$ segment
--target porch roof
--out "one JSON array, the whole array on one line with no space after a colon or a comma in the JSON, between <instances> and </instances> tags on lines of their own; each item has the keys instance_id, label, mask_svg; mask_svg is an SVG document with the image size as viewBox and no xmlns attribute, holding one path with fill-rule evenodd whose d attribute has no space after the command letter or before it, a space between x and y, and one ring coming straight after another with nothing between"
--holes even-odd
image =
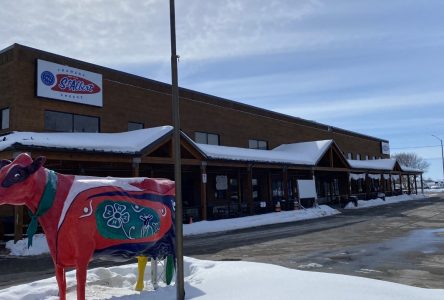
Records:
<instances>
[{"instance_id":1,"label":"porch roof","mask_svg":"<svg viewBox=\"0 0 444 300\"><path fill-rule=\"evenodd\" d=\"M281 145L271 150L262 150L236 147L218 146L220 145L195 144L205 156L211 159L240 161L284 164L303 165L315 166L317 163L333 142L332 140L326 140L322 141L316 141Z\"/></svg>"},{"instance_id":2,"label":"porch roof","mask_svg":"<svg viewBox=\"0 0 444 300\"><path fill-rule=\"evenodd\" d=\"M399 164L402 171L404 172L419 173L423 173L423 171L419 169L408 167L404 165L400 164Z\"/></svg>"},{"instance_id":3,"label":"porch roof","mask_svg":"<svg viewBox=\"0 0 444 300\"><path fill-rule=\"evenodd\" d=\"M390 171L394 170L395 166L397 162L395 159L388 159L366 160L355 160L347 159L348 162L352 168L353 169L362 169L377 170L381 170Z\"/></svg>"},{"instance_id":4,"label":"porch roof","mask_svg":"<svg viewBox=\"0 0 444 300\"><path fill-rule=\"evenodd\" d=\"M53 132L49 133L25 132L13 132L0 137L0 151L28 148L42 148L60 150L86 151L93 152L116 153L132 155L138 154L146 148L172 132L173 126L162 126L160 127L150 128L118 133L79 133L67 132L59 133Z\"/></svg>"}]
</instances>

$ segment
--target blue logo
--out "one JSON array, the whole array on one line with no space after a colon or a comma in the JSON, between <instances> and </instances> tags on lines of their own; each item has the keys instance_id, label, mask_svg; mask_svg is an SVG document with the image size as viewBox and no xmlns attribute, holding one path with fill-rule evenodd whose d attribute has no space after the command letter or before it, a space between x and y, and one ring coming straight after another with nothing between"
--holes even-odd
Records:
<instances>
[{"instance_id":1,"label":"blue logo","mask_svg":"<svg viewBox=\"0 0 444 300\"><path fill-rule=\"evenodd\" d=\"M55 82L55 77L52 73L48 71L43 71L41 75L41 79L44 84L48 86L52 86Z\"/></svg>"}]
</instances>

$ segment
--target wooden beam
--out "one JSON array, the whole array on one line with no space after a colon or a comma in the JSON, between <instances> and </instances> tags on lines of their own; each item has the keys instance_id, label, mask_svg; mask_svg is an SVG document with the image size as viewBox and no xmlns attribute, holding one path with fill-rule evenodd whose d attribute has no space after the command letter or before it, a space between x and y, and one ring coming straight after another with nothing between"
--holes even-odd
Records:
<instances>
[{"instance_id":1,"label":"wooden beam","mask_svg":"<svg viewBox=\"0 0 444 300\"><path fill-rule=\"evenodd\" d=\"M336 172L350 172L350 169L344 168L338 168L322 167L314 167L313 170L315 171L319 171Z\"/></svg>"},{"instance_id":2,"label":"wooden beam","mask_svg":"<svg viewBox=\"0 0 444 300\"><path fill-rule=\"evenodd\" d=\"M420 176L421 184L421 193L424 194L423 178L422 173L421 172Z\"/></svg>"},{"instance_id":3,"label":"wooden beam","mask_svg":"<svg viewBox=\"0 0 444 300\"><path fill-rule=\"evenodd\" d=\"M133 158L132 167L132 176L135 177L140 177L140 163L141 159L139 158Z\"/></svg>"},{"instance_id":4,"label":"wooden beam","mask_svg":"<svg viewBox=\"0 0 444 300\"><path fill-rule=\"evenodd\" d=\"M408 193L410 196L411 192L411 188L410 175L407 175L408 190Z\"/></svg>"},{"instance_id":5,"label":"wooden beam","mask_svg":"<svg viewBox=\"0 0 444 300\"><path fill-rule=\"evenodd\" d=\"M202 162L200 170L201 170L201 179L200 177L201 185L201 194L200 192L201 198L200 204L201 216L202 220L207 220L207 182L208 178L207 177L206 166L206 162Z\"/></svg>"},{"instance_id":6,"label":"wooden beam","mask_svg":"<svg viewBox=\"0 0 444 300\"><path fill-rule=\"evenodd\" d=\"M23 235L23 220L24 210L24 206L14 206L14 241L16 242L21 239L22 239Z\"/></svg>"},{"instance_id":7,"label":"wooden beam","mask_svg":"<svg viewBox=\"0 0 444 300\"><path fill-rule=\"evenodd\" d=\"M417 185L417 176L415 173L414 178L414 183L416 195L418 194Z\"/></svg>"},{"instance_id":8,"label":"wooden beam","mask_svg":"<svg viewBox=\"0 0 444 300\"><path fill-rule=\"evenodd\" d=\"M252 214L253 214L254 210L253 204L254 206L253 199L253 193L252 182L253 178L252 171L252 167L250 164L247 168L247 193L246 197L249 209L249 213Z\"/></svg>"},{"instance_id":9,"label":"wooden beam","mask_svg":"<svg viewBox=\"0 0 444 300\"><path fill-rule=\"evenodd\" d=\"M283 169L283 182L284 196L284 200L287 201L289 200L288 185L288 169L289 168L285 167Z\"/></svg>"}]
</instances>

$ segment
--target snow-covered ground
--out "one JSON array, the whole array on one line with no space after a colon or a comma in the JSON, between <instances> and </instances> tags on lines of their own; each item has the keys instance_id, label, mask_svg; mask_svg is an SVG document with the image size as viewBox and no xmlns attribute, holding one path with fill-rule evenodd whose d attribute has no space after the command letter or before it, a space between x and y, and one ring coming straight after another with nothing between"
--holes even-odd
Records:
<instances>
[{"instance_id":1,"label":"snow-covered ground","mask_svg":"<svg viewBox=\"0 0 444 300\"><path fill-rule=\"evenodd\" d=\"M265 225L282 223L296 221L318 218L334 215L340 213L340 212L326 205L322 205L312 208L299 210L278 212L231 219L226 219L214 221L203 221L184 225L183 230L185 236L208 233L227 231L231 230L255 227Z\"/></svg>"},{"instance_id":2,"label":"snow-covered ground","mask_svg":"<svg viewBox=\"0 0 444 300\"><path fill-rule=\"evenodd\" d=\"M428 196L419 194L417 195L402 195L390 197L386 197L384 202L384 200L380 198L369 200L358 200L358 204L356 207L353 202L348 203L345 207L345 209L358 209L376 206L385 205L395 203L412 200L418 200L426 198Z\"/></svg>"},{"instance_id":3,"label":"snow-covered ground","mask_svg":"<svg viewBox=\"0 0 444 300\"><path fill-rule=\"evenodd\" d=\"M213 300L242 299L302 299L319 300L324 299L359 300L440 300L444 299L444 290L425 289L365 278L333 274L295 270L273 265L247 262L220 262L204 261L191 258L185 258L185 283L186 299L209 299ZM117 267L92 269L88 271L86 294L87 299L91 300L106 299L117 299L134 300L139 299L162 300L176 299L176 286L166 286L162 283L157 290L153 290L150 280L150 267L148 266L145 273L145 289L142 293L134 291L137 270L136 263ZM30 283L0 290L0 299L53 300L57 299L58 290L55 277ZM75 271L67 272L68 299L75 299Z\"/></svg>"},{"instance_id":4,"label":"snow-covered ground","mask_svg":"<svg viewBox=\"0 0 444 300\"><path fill-rule=\"evenodd\" d=\"M424 189L424 193L429 195L434 194L439 194L444 192L444 188L441 188L437 189Z\"/></svg>"}]
</instances>

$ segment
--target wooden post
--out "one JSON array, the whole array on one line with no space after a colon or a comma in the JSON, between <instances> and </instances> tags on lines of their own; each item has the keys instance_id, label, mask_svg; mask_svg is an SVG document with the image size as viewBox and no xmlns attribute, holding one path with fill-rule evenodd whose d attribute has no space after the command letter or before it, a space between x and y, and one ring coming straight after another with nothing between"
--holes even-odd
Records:
<instances>
[{"instance_id":1,"label":"wooden post","mask_svg":"<svg viewBox=\"0 0 444 300\"><path fill-rule=\"evenodd\" d=\"M347 184L346 189L348 198L349 197L350 197L352 193L351 192L351 187L350 172L345 173L347 174L347 179L346 179L348 183Z\"/></svg>"},{"instance_id":2,"label":"wooden post","mask_svg":"<svg viewBox=\"0 0 444 300\"><path fill-rule=\"evenodd\" d=\"M14 241L16 242L21 239L22 239L23 235L23 217L24 207L22 206L14 206Z\"/></svg>"},{"instance_id":3,"label":"wooden post","mask_svg":"<svg viewBox=\"0 0 444 300\"><path fill-rule=\"evenodd\" d=\"M268 203L274 212L273 201L272 184L272 175L270 171L268 171Z\"/></svg>"},{"instance_id":4,"label":"wooden post","mask_svg":"<svg viewBox=\"0 0 444 300\"><path fill-rule=\"evenodd\" d=\"M402 179L402 173L399 173L399 178L400 186L400 190L401 194L403 194L403 190Z\"/></svg>"},{"instance_id":5,"label":"wooden post","mask_svg":"<svg viewBox=\"0 0 444 300\"><path fill-rule=\"evenodd\" d=\"M241 172L239 168L237 171L238 190L238 199L239 211L241 215L242 213L242 193L241 176Z\"/></svg>"},{"instance_id":6,"label":"wooden post","mask_svg":"<svg viewBox=\"0 0 444 300\"><path fill-rule=\"evenodd\" d=\"M389 190L392 197L393 195L393 185L391 173L389 175L389 188L390 188Z\"/></svg>"},{"instance_id":7,"label":"wooden post","mask_svg":"<svg viewBox=\"0 0 444 300\"><path fill-rule=\"evenodd\" d=\"M414 178L414 184L416 196L418 194L417 185L417 176L415 173Z\"/></svg>"},{"instance_id":8,"label":"wooden post","mask_svg":"<svg viewBox=\"0 0 444 300\"><path fill-rule=\"evenodd\" d=\"M410 178L410 174L407 174L407 178L408 188L408 193L410 196L411 192L411 185Z\"/></svg>"},{"instance_id":9,"label":"wooden post","mask_svg":"<svg viewBox=\"0 0 444 300\"><path fill-rule=\"evenodd\" d=\"M369 180L368 173L365 173L365 186L366 200L369 199Z\"/></svg>"},{"instance_id":10,"label":"wooden post","mask_svg":"<svg viewBox=\"0 0 444 300\"><path fill-rule=\"evenodd\" d=\"M132 176L135 177L139 177L140 175L140 168L141 158L137 157L134 157L132 163Z\"/></svg>"},{"instance_id":11,"label":"wooden post","mask_svg":"<svg viewBox=\"0 0 444 300\"><path fill-rule=\"evenodd\" d=\"M286 166L284 166L283 171L283 187L284 191L283 196L284 196L284 200L288 203L289 199L288 186L288 167Z\"/></svg>"},{"instance_id":12,"label":"wooden post","mask_svg":"<svg viewBox=\"0 0 444 300\"><path fill-rule=\"evenodd\" d=\"M249 213L252 214L253 214L254 210L253 204L253 193L252 182L253 178L252 171L252 166L250 163L247 168L247 193L246 197L249 209Z\"/></svg>"},{"instance_id":13,"label":"wooden post","mask_svg":"<svg viewBox=\"0 0 444 300\"><path fill-rule=\"evenodd\" d=\"M421 184L421 193L424 194L423 180L422 173L420 174Z\"/></svg>"},{"instance_id":14,"label":"wooden post","mask_svg":"<svg viewBox=\"0 0 444 300\"><path fill-rule=\"evenodd\" d=\"M203 161L201 164L201 169L200 167L201 173L201 180L200 178L201 184L201 199L200 204L201 216L202 220L207 220L207 174L206 170L207 162Z\"/></svg>"}]
</instances>

